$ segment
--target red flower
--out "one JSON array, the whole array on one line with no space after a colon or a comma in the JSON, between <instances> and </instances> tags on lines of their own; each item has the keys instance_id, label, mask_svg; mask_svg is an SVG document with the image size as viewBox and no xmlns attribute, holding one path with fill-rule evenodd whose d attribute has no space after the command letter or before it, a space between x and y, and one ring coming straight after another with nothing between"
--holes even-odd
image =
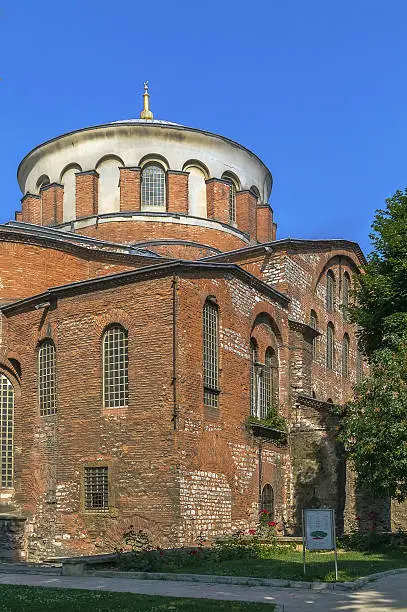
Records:
<instances>
[{"instance_id":1,"label":"red flower","mask_svg":"<svg viewBox=\"0 0 407 612\"><path fill-rule=\"evenodd\" d=\"M264 510L260 510L259 513L259 515L263 514L268 515L269 513L268 511Z\"/></svg>"},{"instance_id":2,"label":"red flower","mask_svg":"<svg viewBox=\"0 0 407 612\"><path fill-rule=\"evenodd\" d=\"M196 550L192 550L190 554L193 555L197 555L198 553L198 551Z\"/></svg>"},{"instance_id":3,"label":"red flower","mask_svg":"<svg viewBox=\"0 0 407 612\"><path fill-rule=\"evenodd\" d=\"M268 521L267 524L268 525L272 527L276 526L278 524L274 521Z\"/></svg>"},{"instance_id":4,"label":"red flower","mask_svg":"<svg viewBox=\"0 0 407 612\"><path fill-rule=\"evenodd\" d=\"M249 529L248 533L251 535L252 535L256 534L256 530L254 529Z\"/></svg>"},{"instance_id":5,"label":"red flower","mask_svg":"<svg viewBox=\"0 0 407 612\"><path fill-rule=\"evenodd\" d=\"M165 555L164 554L164 553L161 549L159 552L160 557L161 556Z\"/></svg>"},{"instance_id":6,"label":"red flower","mask_svg":"<svg viewBox=\"0 0 407 612\"><path fill-rule=\"evenodd\" d=\"M359 521L361 520L361 517L360 516L356 516L356 520Z\"/></svg>"}]
</instances>

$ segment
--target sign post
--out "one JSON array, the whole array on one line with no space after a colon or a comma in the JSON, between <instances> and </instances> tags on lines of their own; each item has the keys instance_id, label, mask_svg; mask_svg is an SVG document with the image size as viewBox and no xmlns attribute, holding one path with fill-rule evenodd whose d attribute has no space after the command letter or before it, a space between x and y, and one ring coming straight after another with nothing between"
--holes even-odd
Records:
<instances>
[{"instance_id":1,"label":"sign post","mask_svg":"<svg viewBox=\"0 0 407 612\"><path fill-rule=\"evenodd\" d=\"M302 513L303 533L303 560L304 576L306 573L306 549L311 550L328 550L334 552L335 570L335 580L338 581L337 553L336 544L335 521L335 513L334 509L303 509Z\"/></svg>"}]
</instances>

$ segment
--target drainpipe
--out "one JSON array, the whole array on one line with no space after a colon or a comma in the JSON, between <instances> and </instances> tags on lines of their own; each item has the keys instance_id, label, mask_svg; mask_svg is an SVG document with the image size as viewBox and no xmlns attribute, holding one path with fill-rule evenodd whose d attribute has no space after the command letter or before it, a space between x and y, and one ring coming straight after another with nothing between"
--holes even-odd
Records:
<instances>
[{"instance_id":1,"label":"drainpipe","mask_svg":"<svg viewBox=\"0 0 407 612\"><path fill-rule=\"evenodd\" d=\"M173 273L172 286L172 315L173 327L172 350L172 377L173 399L173 412L172 421L174 430L177 430L178 420L178 411L177 388L177 344L178 340L177 325L178 303L178 277Z\"/></svg>"}]
</instances>

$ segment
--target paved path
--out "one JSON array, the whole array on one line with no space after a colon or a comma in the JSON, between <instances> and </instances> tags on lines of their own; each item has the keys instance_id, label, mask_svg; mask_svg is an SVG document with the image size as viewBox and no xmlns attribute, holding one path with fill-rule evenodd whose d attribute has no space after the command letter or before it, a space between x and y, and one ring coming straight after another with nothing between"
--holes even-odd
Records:
<instances>
[{"instance_id":1,"label":"paved path","mask_svg":"<svg viewBox=\"0 0 407 612\"><path fill-rule=\"evenodd\" d=\"M229 585L167 581L88 577L77 577L31 574L0 574L0 584L11 584L112 591L130 592L143 594L216 599L253 601L284 604L284 612L336 612L407 612L407 575L406 573L385 577L358 591L346 593L336 592L316 592L306 589L300 589L260 587L250 587L239 585Z\"/></svg>"}]
</instances>

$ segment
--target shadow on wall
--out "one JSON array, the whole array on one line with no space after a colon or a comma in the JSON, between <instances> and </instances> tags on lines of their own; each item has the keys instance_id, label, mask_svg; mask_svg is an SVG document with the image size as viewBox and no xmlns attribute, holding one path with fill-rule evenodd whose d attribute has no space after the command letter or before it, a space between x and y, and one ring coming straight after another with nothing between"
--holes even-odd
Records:
<instances>
[{"instance_id":1,"label":"shadow on wall","mask_svg":"<svg viewBox=\"0 0 407 612\"><path fill-rule=\"evenodd\" d=\"M336 440L335 435L336 418L325 412L317 414L317 421L310 425L309 419L306 423L300 423L300 428L292 435L292 450L295 492L295 509L294 516L295 524L294 529L296 534L301 534L302 528L302 508L334 508L336 516L336 527L338 535L343 534L344 524L345 494L346 475L343 445Z\"/></svg>"}]
</instances>

